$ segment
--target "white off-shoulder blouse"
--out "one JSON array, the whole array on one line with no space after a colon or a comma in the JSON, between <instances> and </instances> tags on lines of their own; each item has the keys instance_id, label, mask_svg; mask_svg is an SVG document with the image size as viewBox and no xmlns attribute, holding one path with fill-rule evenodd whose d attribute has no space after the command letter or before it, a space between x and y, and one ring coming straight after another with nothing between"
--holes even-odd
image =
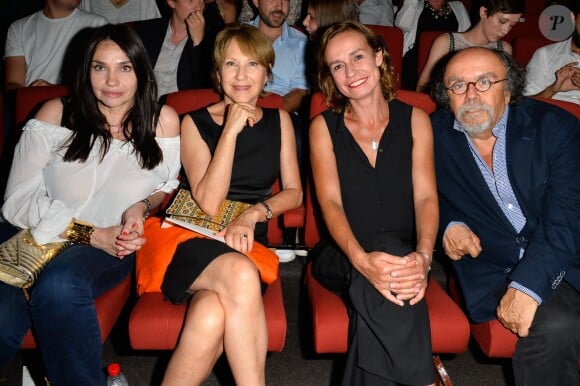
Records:
<instances>
[{"instance_id":1,"label":"white off-shoulder blouse","mask_svg":"<svg viewBox=\"0 0 580 386\"><path fill-rule=\"evenodd\" d=\"M16 148L8 182L2 212L4 219L17 227L30 229L33 236L38 243L43 244L47 242L59 240L59 236L66 228L73 217L93 224L98 227L107 227L120 224L123 212L131 205L157 191L172 192L178 185L177 177L180 169L180 137L155 138L163 153L163 161L152 170L146 170L140 166L132 144L118 140L113 140L108 152L101 162L98 142L85 162L64 162L63 157L66 150L63 146L72 132L67 128L32 119L25 126L20 140Z\"/></svg>"}]
</instances>

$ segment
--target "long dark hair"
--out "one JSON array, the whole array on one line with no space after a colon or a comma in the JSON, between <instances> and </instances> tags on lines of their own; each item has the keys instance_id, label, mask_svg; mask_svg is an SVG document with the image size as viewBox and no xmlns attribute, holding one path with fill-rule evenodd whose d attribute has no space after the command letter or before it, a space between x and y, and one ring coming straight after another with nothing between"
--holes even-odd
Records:
<instances>
[{"instance_id":1,"label":"long dark hair","mask_svg":"<svg viewBox=\"0 0 580 386\"><path fill-rule=\"evenodd\" d=\"M109 40L115 43L125 52L133 66L137 81L137 89L135 94L133 107L128 111L122 124L125 138L134 145L135 152L141 167L151 170L163 160L162 152L155 139L156 133L156 127L159 117L159 109L157 99L157 86L154 73L149 62L145 49L140 39L130 27L121 24L115 25L109 24L104 26L94 29L86 43L86 47L74 80L70 99L64 110L63 117L63 125L73 131L63 160L68 162L79 161L86 161L93 147L98 140L103 141L100 153L102 160L108 151L112 140L111 134L107 127L106 119L99 109L97 100L93 91L90 78L92 60L98 45L102 41Z\"/></svg>"}]
</instances>

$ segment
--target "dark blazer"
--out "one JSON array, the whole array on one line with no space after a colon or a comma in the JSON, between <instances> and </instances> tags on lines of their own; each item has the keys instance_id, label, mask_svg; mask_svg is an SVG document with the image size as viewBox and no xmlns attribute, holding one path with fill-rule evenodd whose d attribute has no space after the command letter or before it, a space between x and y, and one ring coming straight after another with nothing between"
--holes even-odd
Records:
<instances>
[{"instance_id":1,"label":"dark blazer","mask_svg":"<svg viewBox=\"0 0 580 386\"><path fill-rule=\"evenodd\" d=\"M526 224L520 233L516 232L497 204L472 156L465 134L452 128L454 117L449 111L439 110L431 115L434 135L436 172L440 203L440 233L444 232L450 221L463 221L481 240L482 252L476 259L466 256L453 263L464 297L468 314L473 321L482 322L496 318L496 308L510 281L515 281L535 292L543 301L548 299L563 279L580 291L580 124L578 119L560 108L532 99L526 99L523 103L509 108L506 137L506 151L508 174L517 199L527 220ZM519 261L520 246L526 247L524 257Z\"/></svg>"},{"instance_id":2,"label":"dark blazer","mask_svg":"<svg viewBox=\"0 0 580 386\"><path fill-rule=\"evenodd\" d=\"M177 74L177 85L179 90L212 87L212 80L211 76L212 68L212 57L213 47L217 33L224 27L224 23L219 13L216 3L209 3L204 10L204 16L206 20L205 35L202 41L198 46L194 46L192 40L188 38L184 48L178 65ZM140 37L146 49L152 67L154 67L159 56L168 27L170 18L159 18L155 19L134 22L132 25L135 31Z\"/></svg>"}]
</instances>

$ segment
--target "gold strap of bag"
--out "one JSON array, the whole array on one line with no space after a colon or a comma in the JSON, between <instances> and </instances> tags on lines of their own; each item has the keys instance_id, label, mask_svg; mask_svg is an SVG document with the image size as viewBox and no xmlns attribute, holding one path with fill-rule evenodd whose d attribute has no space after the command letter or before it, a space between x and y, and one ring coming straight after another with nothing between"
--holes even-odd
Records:
<instances>
[{"instance_id":1,"label":"gold strap of bag","mask_svg":"<svg viewBox=\"0 0 580 386\"><path fill-rule=\"evenodd\" d=\"M10 285L25 289L33 285L38 276L44 267L59 253L72 244L68 241L60 242L53 242L41 245L37 244L28 229L24 229L0 245L0 280Z\"/></svg>"},{"instance_id":2,"label":"gold strap of bag","mask_svg":"<svg viewBox=\"0 0 580 386\"><path fill-rule=\"evenodd\" d=\"M203 211L194 200L190 191L186 189L179 189L172 203L166 211L167 215L172 218L183 221L202 227L218 232L224 228L244 211L249 208L251 204L226 199L221 205L216 216L210 216Z\"/></svg>"}]
</instances>

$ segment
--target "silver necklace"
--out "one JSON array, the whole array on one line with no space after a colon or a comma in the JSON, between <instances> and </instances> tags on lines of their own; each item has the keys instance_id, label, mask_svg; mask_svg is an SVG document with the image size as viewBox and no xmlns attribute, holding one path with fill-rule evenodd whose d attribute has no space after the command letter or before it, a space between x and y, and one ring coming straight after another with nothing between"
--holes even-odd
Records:
<instances>
[{"instance_id":1,"label":"silver necklace","mask_svg":"<svg viewBox=\"0 0 580 386\"><path fill-rule=\"evenodd\" d=\"M372 138L371 143L371 147L374 152L377 152L378 150L378 143L376 139L377 138Z\"/></svg>"}]
</instances>

